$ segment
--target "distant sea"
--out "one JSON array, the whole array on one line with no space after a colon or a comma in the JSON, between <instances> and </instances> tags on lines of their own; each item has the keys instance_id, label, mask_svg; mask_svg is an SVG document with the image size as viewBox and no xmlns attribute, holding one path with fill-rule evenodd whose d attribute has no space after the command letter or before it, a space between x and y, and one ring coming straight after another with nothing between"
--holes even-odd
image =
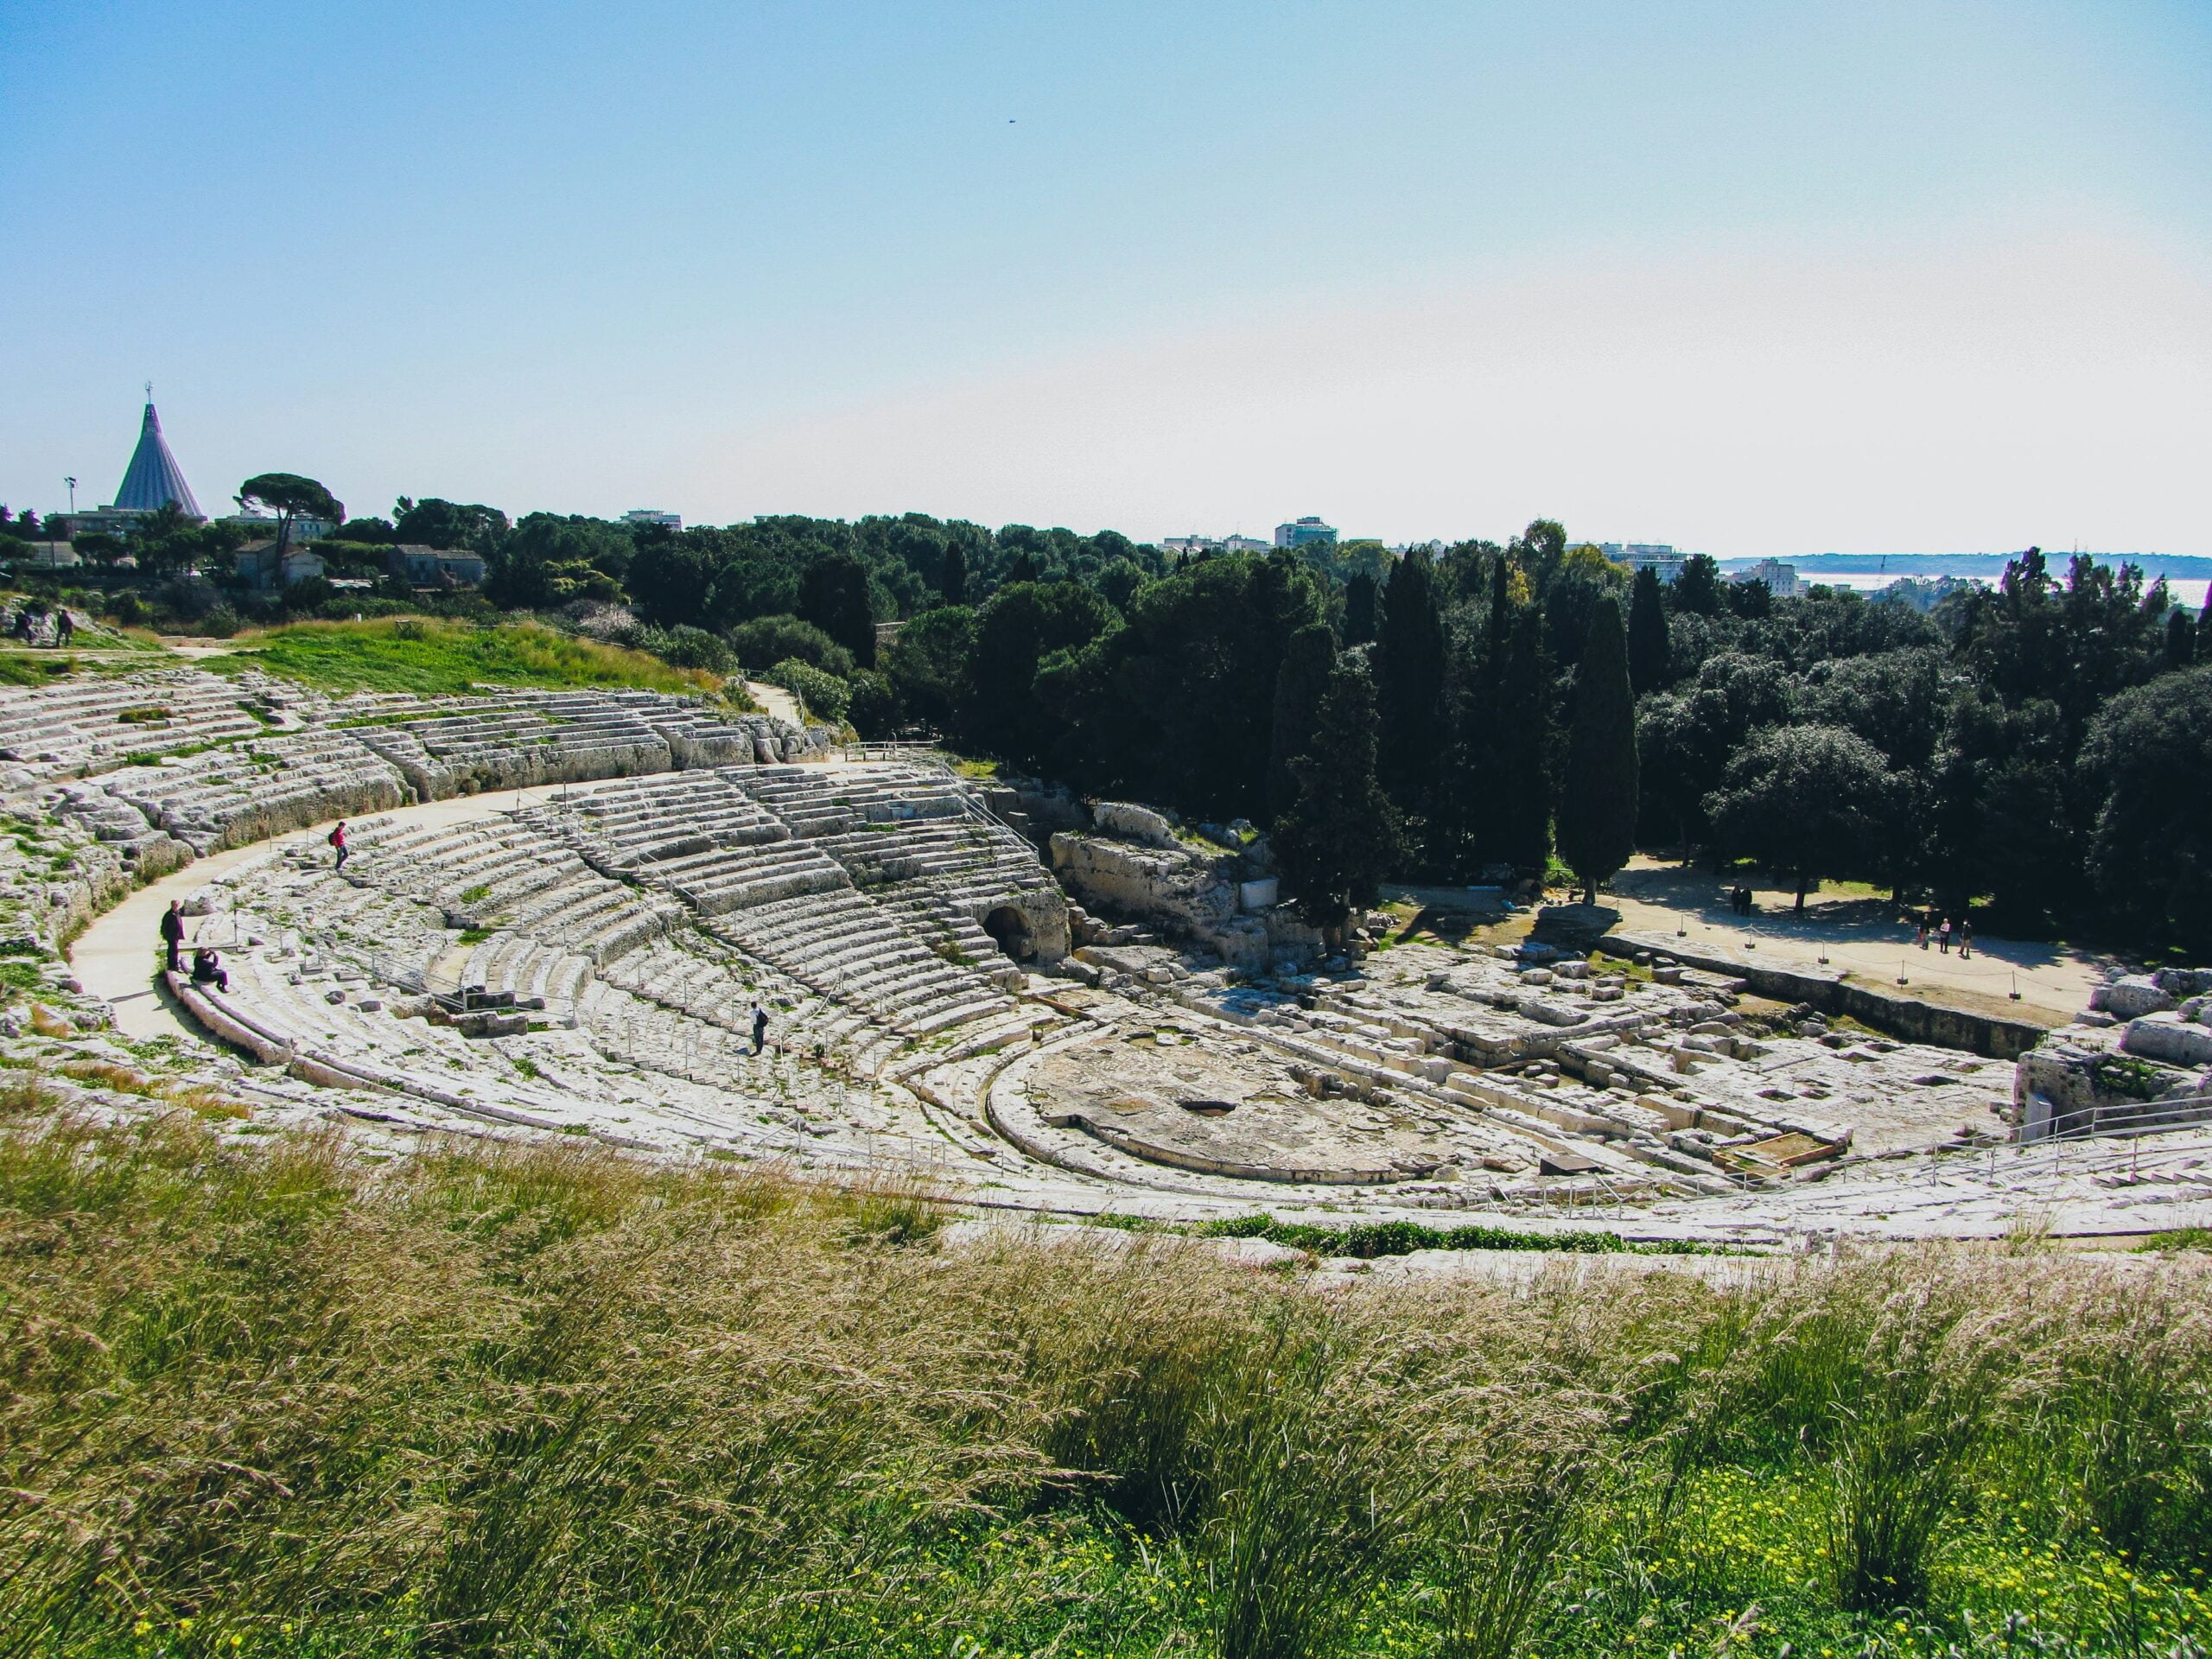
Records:
<instances>
[{"instance_id":1,"label":"distant sea","mask_svg":"<svg viewBox=\"0 0 2212 1659\"><path fill-rule=\"evenodd\" d=\"M1779 560L1794 567L1801 582L1874 593L1900 579L1951 577L1972 580L1993 587L2012 555L1901 555L1880 556L1825 553ZM2163 575L2176 602L2201 609L2212 582L2212 557L2172 555L2092 553L2098 563L2114 567L2131 562L2143 569L2147 582ZM2052 571L2062 577L2072 555L2063 550L2044 550ZM1719 561L1724 572L1731 574L1751 568L1758 560L1741 558Z\"/></svg>"}]
</instances>

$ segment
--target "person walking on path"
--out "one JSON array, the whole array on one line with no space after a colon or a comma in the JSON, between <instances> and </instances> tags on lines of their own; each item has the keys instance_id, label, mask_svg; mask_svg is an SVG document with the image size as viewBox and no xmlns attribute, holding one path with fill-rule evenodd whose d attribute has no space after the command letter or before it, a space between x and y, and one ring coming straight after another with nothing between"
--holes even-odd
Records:
<instances>
[{"instance_id":1,"label":"person walking on path","mask_svg":"<svg viewBox=\"0 0 2212 1659\"><path fill-rule=\"evenodd\" d=\"M756 1056L762 1052L769 1021L768 1017L760 1004L756 1001L753 1008L752 1031L753 1038L753 1053Z\"/></svg>"},{"instance_id":2,"label":"person walking on path","mask_svg":"<svg viewBox=\"0 0 2212 1659\"><path fill-rule=\"evenodd\" d=\"M1924 912L1917 921L1916 945L1923 950L1927 948L1928 923Z\"/></svg>"},{"instance_id":3,"label":"person walking on path","mask_svg":"<svg viewBox=\"0 0 2212 1659\"><path fill-rule=\"evenodd\" d=\"M181 969L181 950L185 932L180 902L173 899L160 920L159 932L166 949L166 967L168 971L178 971Z\"/></svg>"},{"instance_id":4,"label":"person walking on path","mask_svg":"<svg viewBox=\"0 0 2212 1659\"><path fill-rule=\"evenodd\" d=\"M349 853L346 838L346 826L345 821L340 820L327 837L329 844L336 850L335 869L341 872Z\"/></svg>"},{"instance_id":5,"label":"person walking on path","mask_svg":"<svg viewBox=\"0 0 2212 1659\"><path fill-rule=\"evenodd\" d=\"M1962 918L1960 924L1959 935L1961 948L1961 957L1962 960L1970 958L1973 935L1970 918Z\"/></svg>"},{"instance_id":6,"label":"person walking on path","mask_svg":"<svg viewBox=\"0 0 2212 1659\"><path fill-rule=\"evenodd\" d=\"M1939 932L1939 952L1948 956L1953 931L1950 918L1947 915L1942 921Z\"/></svg>"}]
</instances>

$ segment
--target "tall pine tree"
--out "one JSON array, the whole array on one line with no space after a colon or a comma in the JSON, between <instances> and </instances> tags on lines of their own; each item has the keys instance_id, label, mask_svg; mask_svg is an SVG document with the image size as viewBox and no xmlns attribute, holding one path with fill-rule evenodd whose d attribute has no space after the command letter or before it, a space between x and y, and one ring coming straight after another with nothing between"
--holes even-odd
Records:
<instances>
[{"instance_id":1,"label":"tall pine tree","mask_svg":"<svg viewBox=\"0 0 2212 1659\"><path fill-rule=\"evenodd\" d=\"M1664 688L1670 679L1669 630L1657 571L1648 564L1638 569L1634 580L1628 626L1627 650L1630 684L1637 696Z\"/></svg>"},{"instance_id":2,"label":"tall pine tree","mask_svg":"<svg viewBox=\"0 0 2212 1659\"><path fill-rule=\"evenodd\" d=\"M1373 687L1365 671L1352 664L1340 663L1332 670L1316 713L1310 751L1291 763L1299 791L1289 810L1279 820L1272 840L1285 885L1306 920L1332 938L1341 934L1352 908L1371 906L1400 845L1396 814L1376 778L1378 716Z\"/></svg>"},{"instance_id":3,"label":"tall pine tree","mask_svg":"<svg viewBox=\"0 0 2212 1659\"><path fill-rule=\"evenodd\" d=\"M1294 800L1298 785L1291 764L1311 750L1319 702L1325 690L1336 655L1333 638L1326 624L1314 623L1296 631L1289 638L1276 679L1272 710L1270 761L1268 791L1269 811L1278 817L1286 811Z\"/></svg>"},{"instance_id":4,"label":"tall pine tree","mask_svg":"<svg viewBox=\"0 0 2212 1659\"><path fill-rule=\"evenodd\" d=\"M1626 641L1617 601L1605 595L1594 605L1577 674L1557 831L1560 854L1583 884L1586 903L1594 903L1597 887L1624 866L1633 851L1637 805L1637 759L1634 702Z\"/></svg>"},{"instance_id":5,"label":"tall pine tree","mask_svg":"<svg viewBox=\"0 0 2212 1659\"><path fill-rule=\"evenodd\" d=\"M1407 813L1421 814L1427 810L1431 785L1440 766L1445 736L1445 634L1435 592L1433 562L1426 547L1409 550L1393 568L1382 591L1375 659L1376 702L1382 723L1380 775L1393 799Z\"/></svg>"}]
</instances>

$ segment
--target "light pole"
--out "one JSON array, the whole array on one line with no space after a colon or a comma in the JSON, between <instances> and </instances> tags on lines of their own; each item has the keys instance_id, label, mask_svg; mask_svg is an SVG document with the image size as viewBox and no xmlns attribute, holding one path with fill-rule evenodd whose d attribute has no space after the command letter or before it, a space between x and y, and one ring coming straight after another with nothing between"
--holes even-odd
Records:
<instances>
[{"instance_id":1,"label":"light pole","mask_svg":"<svg viewBox=\"0 0 2212 1659\"><path fill-rule=\"evenodd\" d=\"M69 506L70 512L73 517L74 499L74 490L78 480L73 476L67 476L64 480L68 491Z\"/></svg>"}]
</instances>

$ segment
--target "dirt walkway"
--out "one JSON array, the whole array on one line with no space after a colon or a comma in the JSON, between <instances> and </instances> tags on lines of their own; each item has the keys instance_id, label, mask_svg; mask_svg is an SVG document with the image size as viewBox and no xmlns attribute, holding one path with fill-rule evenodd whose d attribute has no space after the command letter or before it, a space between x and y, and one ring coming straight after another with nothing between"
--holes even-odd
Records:
<instances>
[{"instance_id":1,"label":"dirt walkway","mask_svg":"<svg viewBox=\"0 0 2212 1659\"><path fill-rule=\"evenodd\" d=\"M2116 960L2050 944L2006 940L1977 933L1972 957L1916 947L1914 929L1884 897L1809 897L1804 918L1793 915L1795 891L1754 887L1755 914L1739 918L1727 908L1724 884L1712 874L1639 855L1600 898L1621 912L1624 929L1672 934L1681 929L1690 943L1726 950L1753 950L1756 960L1778 966L1826 966L1872 984L1893 988L1903 976L1911 991L1931 1001L1988 1013L2009 1007L2015 988L2028 1008L2067 1017L2087 1006L2090 988L2124 966Z\"/></svg>"}]
</instances>

